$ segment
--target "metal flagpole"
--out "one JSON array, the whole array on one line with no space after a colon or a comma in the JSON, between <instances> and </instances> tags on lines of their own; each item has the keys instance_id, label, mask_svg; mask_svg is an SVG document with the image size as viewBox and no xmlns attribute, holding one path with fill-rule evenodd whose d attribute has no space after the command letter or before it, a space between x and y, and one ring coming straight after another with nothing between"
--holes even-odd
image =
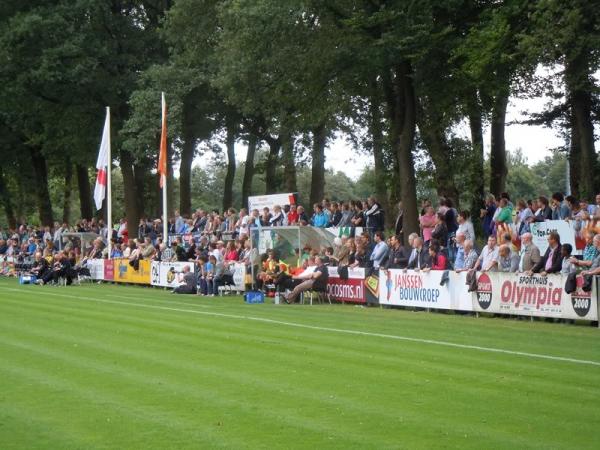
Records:
<instances>
[{"instance_id":1,"label":"metal flagpole","mask_svg":"<svg viewBox=\"0 0 600 450\"><path fill-rule=\"evenodd\" d=\"M168 217L167 210L168 212L167 203L167 178L166 174L162 174L163 180L162 188L163 210L163 243L168 246ZM162 91L162 116L161 133L166 133L166 104L165 95ZM163 139L166 143L166 136L161 136L161 145L162 147ZM161 152L163 150L161 147ZM166 151L166 147L164 150Z\"/></svg>"},{"instance_id":2,"label":"metal flagpole","mask_svg":"<svg viewBox=\"0 0 600 450\"><path fill-rule=\"evenodd\" d=\"M112 174L111 176L112 167L111 144L110 119L110 107L107 107L108 139L107 183L107 238L108 258L111 258L113 226L112 219L112 195L111 193L112 189L111 182Z\"/></svg>"}]
</instances>

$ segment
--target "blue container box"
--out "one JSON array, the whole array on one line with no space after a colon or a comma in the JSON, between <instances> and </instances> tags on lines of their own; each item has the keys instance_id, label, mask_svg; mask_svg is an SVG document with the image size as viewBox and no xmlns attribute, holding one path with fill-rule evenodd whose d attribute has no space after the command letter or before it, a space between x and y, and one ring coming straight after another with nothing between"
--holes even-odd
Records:
<instances>
[{"instance_id":1,"label":"blue container box","mask_svg":"<svg viewBox=\"0 0 600 450\"><path fill-rule=\"evenodd\" d=\"M249 291L244 294L244 301L249 304L253 304L264 303L265 300L264 293L259 291Z\"/></svg>"},{"instance_id":2,"label":"blue container box","mask_svg":"<svg viewBox=\"0 0 600 450\"><path fill-rule=\"evenodd\" d=\"M23 285L24 284L33 284L35 283L37 279L35 275L20 275L19 278L19 284Z\"/></svg>"}]
</instances>

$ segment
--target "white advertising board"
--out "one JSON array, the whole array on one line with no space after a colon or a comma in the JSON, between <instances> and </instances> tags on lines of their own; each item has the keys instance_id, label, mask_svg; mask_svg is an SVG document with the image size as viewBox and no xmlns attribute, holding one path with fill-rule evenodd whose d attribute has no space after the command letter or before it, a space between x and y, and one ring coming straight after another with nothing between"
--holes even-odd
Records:
<instances>
[{"instance_id":1,"label":"white advertising board","mask_svg":"<svg viewBox=\"0 0 600 450\"><path fill-rule=\"evenodd\" d=\"M433 270L429 272L397 269L391 269L387 271L379 270L379 304L388 305L443 309L451 309L469 311L473 310L471 298L466 283L466 274L449 271ZM448 277L445 283L441 283L445 271Z\"/></svg>"},{"instance_id":2,"label":"white advertising board","mask_svg":"<svg viewBox=\"0 0 600 450\"><path fill-rule=\"evenodd\" d=\"M104 259L88 259L85 265L90 271L91 278L95 280L104 280Z\"/></svg>"},{"instance_id":3,"label":"white advertising board","mask_svg":"<svg viewBox=\"0 0 600 450\"><path fill-rule=\"evenodd\" d=\"M558 232L561 239L561 244L569 243L574 251L576 247L575 231L572 223L562 220L551 220L553 221L535 222L530 225L531 233L533 237L533 242L539 249L542 255L545 253L548 247L548 237L551 232Z\"/></svg>"},{"instance_id":4,"label":"white advertising board","mask_svg":"<svg viewBox=\"0 0 600 450\"><path fill-rule=\"evenodd\" d=\"M181 280L182 276L181 275L185 266L189 266L191 271L195 271L195 266L194 262L161 262L153 261L151 264L151 284L155 286L160 286L174 288L179 286L182 284Z\"/></svg>"},{"instance_id":5,"label":"white advertising board","mask_svg":"<svg viewBox=\"0 0 600 450\"><path fill-rule=\"evenodd\" d=\"M566 277L561 275L551 274L545 276L537 275L529 276L522 274L490 272L478 274L478 287L477 292L473 293L473 307L475 311L505 314L569 319L598 320L596 289L595 282L591 292L582 291L583 277L577 277L577 290L571 294L567 294L564 289Z\"/></svg>"},{"instance_id":6,"label":"white advertising board","mask_svg":"<svg viewBox=\"0 0 600 450\"><path fill-rule=\"evenodd\" d=\"M291 193L281 193L279 194L274 194L258 196L248 196L248 207L250 211L257 209L262 212L263 208L268 207L271 212L275 205L282 206L296 204L297 198L297 194Z\"/></svg>"}]
</instances>

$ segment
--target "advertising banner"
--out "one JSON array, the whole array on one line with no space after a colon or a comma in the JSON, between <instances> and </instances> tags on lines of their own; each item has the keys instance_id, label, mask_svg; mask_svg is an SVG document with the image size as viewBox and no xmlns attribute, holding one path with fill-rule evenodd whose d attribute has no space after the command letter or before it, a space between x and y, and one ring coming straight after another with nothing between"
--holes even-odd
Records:
<instances>
[{"instance_id":1,"label":"advertising banner","mask_svg":"<svg viewBox=\"0 0 600 450\"><path fill-rule=\"evenodd\" d=\"M182 275L184 267L188 266L192 272L195 270L195 264L192 262L163 262L151 261L151 277L150 281L152 285L173 288L178 287L181 283Z\"/></svg>"},{"instance_id":2,"label":"advertising banner","mask_svg":"<svg viewBox=\"0 0 600 450\"><path fill-rule=\"evenodd\" d=\"M112 259L108 259L104 261L104 275L103 280L106 281L113 281L114 279L114 260Z\"/></svg>"},{"instance_id":3,"label":"advertising banner","mask_svg":"<svg viewBox=\"0 0 600 450\"><path fill-rule=\"evenodd\" d=\"M397 269L391 269L387 271L379 270L379 303L383 305L390 305L442 309L452 309L469 311L473 309L471 299L465 281L465 274L448 271L434 270L428 272Z\"/></svg>"},{"instance_id":4,"label":"advertising banner","mask_svg":"<svg viewBox=\"0 0 600 450\"><path fill-rule=\"evenodd\" d=\"M189 266L191 271L194 271L196 267L194 262L159 262L153 261L151 264L151 272L150 283L155 286L159 286L173 288L177 287L181 284L181 275L185 266ZM236 263L229 266L232 272L234 283L233 289L240 291L245 291L244 279L245 277L245 265L241 263Z\"/></svg>"},{"instance_id":5,"label":"advertising banner","mask_svg":"<svg viewBox=\"0 0 600 450\"><path fill-rule=\"evenodd\" d=\"M129 264L129 260L126 258L118 258L113 260L114 264L114 276L113 281L118 282L141 284L150 284L151 268L150 260L139 260L139 267L137 271Z\"/></svg>"},{"instance_id":6,"label":"advertising banner","mask_svg":"<svg viewBox=\"0 0 600 450\"><path fill-rule=\"evenodd\" d=\"M278 205L282 207L288 205L297 204L297 193L280 193L282 194L277 194L257 196L248 196L248 206L249 212L257 208L261 213L264 207L268 207L270 211L273 211L274 206Z\"/></svg>"},{"instance_id":7,"label":"advertising banner","mask_svg":"<svg viewBox=\"0 0 600 450\"><path fill-rule=\"evenodd\" d=\"M551 232L558 232L560 236L562 244L571 244L572 248L576 250L576 244L575 231L573 227L574 222L569 222L562 220L550 220L552 221L539 222L535 222L530 225L531 234L533 235L533 242L539 249L542 255L545 253L548 247L548 237Z\"/></svg>"},{"instance_id":8,"label":"advertising banner","mask_svg":"<svg viewBox=\"0 0 600 450\"><path fill-rule=\"evenodd\" d=\"M89 270L92 279L97 280L104 280L105 270L104 265L105 259L88 259L85 265Z\"/></svg>"},{"instance_id":9,"label":"advertising banner","mask_svg":"<svg viewBox=\"0 0 600 450\"><path fill-rule=\"evenodd\" d=\"M349 269L348 278L347 280L343 280L338 276L337 267L328 267L329 276L327 289L332 299L342 302L361 303L366 303L365 288L365 272L364 268Z\"/></svg>"},{"instance_id":10,"label":"advertising banner","mask_svg":"<svg viewBox=\"0 0 600 450\"><path fill-rule=\"evenodd\" d=\"M503 314L570 319L598 320L595 282L591 292L582 291L583 279L580 275L577 279L577 290L571 294L567 294L564 290L566 279L563 275L550 274L546 276L505 273L490 272L478 274L478 287L477 292L473 294L473 309L477 311Z\"/></svg>"}]
</instances>

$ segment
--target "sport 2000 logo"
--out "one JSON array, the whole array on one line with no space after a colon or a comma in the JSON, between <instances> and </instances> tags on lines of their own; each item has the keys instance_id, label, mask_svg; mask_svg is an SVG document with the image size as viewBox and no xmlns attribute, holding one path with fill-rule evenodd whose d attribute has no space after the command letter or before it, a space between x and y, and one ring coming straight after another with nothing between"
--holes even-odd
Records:
<instances>
[{"instance_id":1,"label":"sport 2000 logo","mask_svg":"<svg viewBox=\"0 0 600 450\"><path fill-rule=\"evenodd\" d=\"M490 277L485 273L481 273L477 281L477 298L479 305L482 309L486 310L490 307L492 299L492 285Z\"/></svg>"},{"instance_id":2,"label":"sport 2000 logo","mask_svg":"<svg viewBox=\"0 0 600 450\"><path fill-rule=\"evenodd\" d=\"M574 310L576 314L580 317L586 317L590 311L591 305L591 292L585 292L582 288L584 283L584 279L582 276L578 276L576 280L577 284L577 290L571 294L571 302Z\"/></svg>"}]
</instances>

